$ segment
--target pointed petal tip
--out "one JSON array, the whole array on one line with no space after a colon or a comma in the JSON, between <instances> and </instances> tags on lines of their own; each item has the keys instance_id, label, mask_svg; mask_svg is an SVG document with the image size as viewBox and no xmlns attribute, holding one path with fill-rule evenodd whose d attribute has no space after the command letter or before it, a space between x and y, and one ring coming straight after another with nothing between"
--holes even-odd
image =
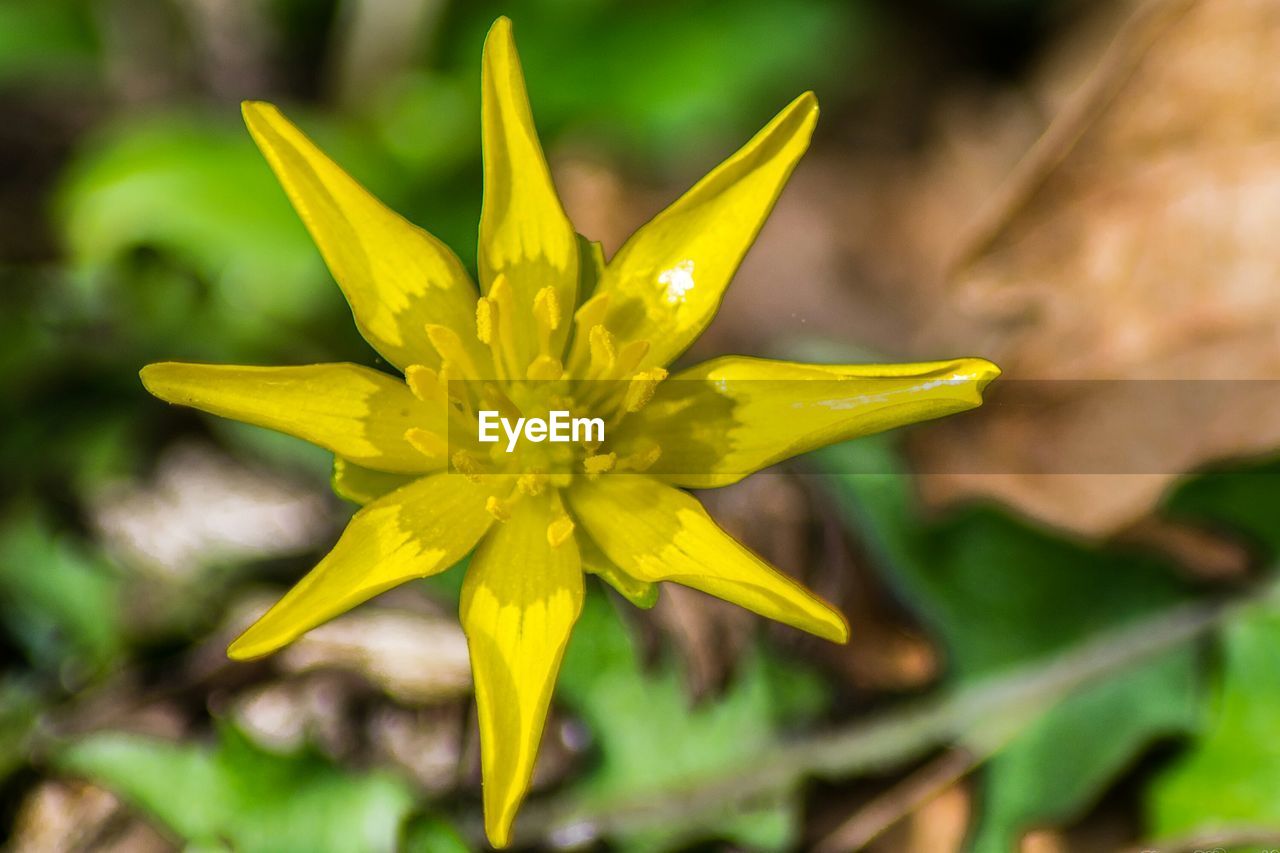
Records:
<instances>
[{"instance_id":1,"label":"pointed petal tip","mask_svg":"<svg viewBox=\"0 0 1280 853\"><path fill-rule=\"evenodd\" d=\"M257 100L245 100L240 103L242 116L247 125L256 120L264 119L273 114L280 114L279 108L269 102Z\"/></svg>"},{"instance_id":2,"label":"pointed petal tip","mask_svg":"<svg viewBox=\"0 0 1280 853\"><path fill-rule=\"evenodd\" d=\"M229 659L239 662L249 661L263 656L268 652L256 650L252 643L246 641L245 635L241 635L227 647L226 654Z\"/></svg>"},{"instance_id":3,"label":"pointed petal tip","mask_svg":"<svg viewBox=\"0 0 1280 853\"><path fill-rule=\"evenodd\" d=\"M486 37L484 46L486 53L500 42L505 46L510 44L513 39L513 25L511 19L504 15L498 17L491 26Z\"/></svg>"},{"instance_id":4,"label":"pointed petal tip","mask_svg":"<svg viewBox=\"0 0 1280 853\"><path fill-rule=\"evenodd\" d=\"M815 92L811 90L807 90L795 99L793 103L793 108L811 112L816 116L819 111L819 103Z\"/></svg>"},{"instance_id":5,"label":"pointed petal tip","mask_svg":"<svg viewBox=\"0 0 1280 853\"><path fill-rule=\"evenodd\" d=\"M807 631L823 639L845 646L850 641L850 626L845 616L833 606L815 595L814 597L822 606L822 611L812 615L812 622L808 625L804 626Z\"/></svg>"},{"instance_id":6,"label":"pointed petal tip","mask_svg":"<svg viewBox=\"0 0 1280 853\"><path fill-rule=\"evenodd\" d=\"M491 810L486 803L485 814L485 834L491 847L495 849L503 849L509 846L511 842L511 825L515 814L509 810ZM491 814L496 811L500 813Z\"/></svg>"},{"instance_id":7,"label":"pointed petal tip","mask_svg":"<svg viewBox=\"0 0 1280 853\"><path fill-rule=\"evenodd\" d=\"M174 396L175 390L172 383L175 369L181 367L178 362L158 362L145 365L139 372L139 378L145 390L153 396L167 402L174 402Z\"/></svg>"},{"instance_id":8,"label":"pointed petal tip","mask_svg":"<svg viewBox=\"0 0 1280 853\"><path fill-rule=\"evenodd\" d=\"M971 358L966 361L965 370L971 372L975 381L978 393L981 394L989 384L1002 375L1002 371L997 365L990 361L982 358Z\"/></svg>"}]
</instances>

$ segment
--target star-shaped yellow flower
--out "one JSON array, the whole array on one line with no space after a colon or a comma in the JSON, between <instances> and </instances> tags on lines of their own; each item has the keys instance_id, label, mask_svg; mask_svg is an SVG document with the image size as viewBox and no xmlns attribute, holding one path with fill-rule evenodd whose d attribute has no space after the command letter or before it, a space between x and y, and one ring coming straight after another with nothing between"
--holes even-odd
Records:
<instances>
[{"instance_id":1,"label":"star-shaped yellow flower","mask_svg":"<svg viewBox=\"0 0 1280 853\"><path fill-rule=\"evenodd\" d=\"M741 149L630 238L610 261L577 235L559 203L533 123L508 19L497 20L483 48L482 127L485 181L479 245L479 292L451 250L377 201L269 104L245 103L245 122L314 238L368 342L405 377L350 364L256 367L163 363L144 367L142 382L158 398L302 437L335 453L334 488L363 506L328 555L228 649L236 660L271 654L312 628L398 584L444 571L473 550L459 607L472 659L481 738L486 833L495 846L507 845L515 812L527 789L560 660L584 597L583 572L596 574L641 607L654 603L658 581L678 582L836 642L846 642L849 628L840 613L727 536L682 487L716 487L814 447L978 406L996 367L980 358L895 366L813 365L725 356L668 377L664 368L704 330L812 133L818 109L812 93L801 95ZM598 416L608 425L605 438L570 446L530 445L518 452L476 443L476 412L482 406L519 416L563 406Z\"/></svg>"}]
</instances>

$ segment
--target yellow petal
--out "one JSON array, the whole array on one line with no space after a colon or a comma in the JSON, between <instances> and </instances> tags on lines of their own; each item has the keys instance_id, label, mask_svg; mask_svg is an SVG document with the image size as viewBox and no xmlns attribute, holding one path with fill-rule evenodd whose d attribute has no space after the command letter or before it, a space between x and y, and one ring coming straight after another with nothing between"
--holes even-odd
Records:
<instances>
[{"instance_id":1,"label":"yellow petal","mask_svg":"<svg viewBox=\"0 0 1280 853\"><path fill-rule=\"evenodd\" d=\"M642 581L629 575L608 559L595 543L588 536L580 535L578 540L583 570L599 577L635 606L645 609L652 608L657 602L659 595L659 586L655 583Z\"/></svg>"},{"instance_id":2,"label":"yellow petal","mask_svg":"<svg viewBox=\"0 0 1280 853\"><path fill-rule=\"evenodd\" d=\"M457 474L439 473L421 479L375 501L356 513L330 553L274 606L229 646L228 655L235 659L257 658L277 650L316 626L401 583L445 571L475 547L493 520L484 510L485 491Z\"/></svg>"},{"instance_id":3,"label":"yellow petal","mask_svg":"<svg viewBox=\"0 0 1280 853\"><path fill-rule=\"evenodd\" d=\"M645 582L671 581L697 589L734 603L759 614L837 642L848 640L848 627L843 617L831 606L758 558L717 526L694 497L646 476L633 474L606 474L593 481L578 480L567 494L575 516L607 557L629 575Z\"/></svg>"},{"instance_id":4,"label":"yellow petal","mask_svg":"<svg viewBox=\"0 0 1280 853\"><path fill-rule=\"evenodd\" d=\"M741 357L723 357L697 365L665 381L647 407L623 421L614 438L616 450L621 456L654 443L661 448L661 459L646 473L670 483L693 488L721 487L786 458L837 442L971 409L981 405L983 389L1001 373L993 363L977 358L899 365L814 365Z\"/></svg>"},{"instance_id":5,"label":"yellow petal","mask_svg":"<svg viewBox=\"0 0 1280 853\"><path fill-rule=\"evenodd\" d=\"M606 326L620 341L647 340L652 345L639 366L662 366L674 359L702 332L716 312L728 284L765 221L794 166L807 147L818 114L817 101L810 92L796 99L742 148L631 237L608 264L597 292L610 294ZM580 369L577 343L572 368Z\"/></svg>"},{"instance_id":6,"label":"yellow petal","mask_svg":"<svg viewBox=\"0 0 1280 853\"><path fill-rule=\"evenodd\" d=\"M413 481L417 476L373 470L356 464L339 456L335 456L331 478L331 487L336 494L344 499L360 505L365 505Z\"/></svg>"},{"instance_id":7,"label":"yellow petal","mask_svg":"<svg viewBox=\"0 0 1280 853\"><path fill-rule=\"evenodd\" d=\"M272 104L245 101L242 110L248 129L284 188L351 307L357 325L366 340L391 363L402 369L413 363L439 367L439 356L426 339L424 328L428 323L453 327L464 340L471 341L477 293L460 261L443 243L386 207L331 160ZM477 358L486 359L487 354L476 342L474 348Z\"/></svg>"},{"instance_id":8,"label":"yellow petal","mask_svg":"<svg viewBox=\"0 0 1280 853\"><path fill-rule=\"evenodd\" d=\"M511 823L528 788L561 657L583 601L583 583L577 547L573 536L554 547L548 540L548 526L558 514L553 494L539 498L526 498L514 504L510 520L498 523L471 560L462 590L460 612L470 649L480 729L485 825L490 842L499 848L509 843Z\"/></svg>"},{"instance_id":9,"label":"yellow petal","mask_svg":"<svg viewBox=\"0 0 1280 853\"><path fill-rule=\"evenodd\" d=\"M162 400L283 432L316 444L360 465L382 471L414 473L436 470L444 466L414 449L404 438L404 432L412 426L444 430L445 407L426 404L414 397L403 382L379 371L351 364L326 364L286 367L264 367L166 362L148 365L139 373L146 390Z\"/></svg>"},{"instance_id":10,"label":"yellow petal","mask_svg":"<svg viewBox=\"0 0 1280 853\"><path fill-rule=\"evenodd\" d=\"M571 312L576 302L579 257L578 238L560 203L536 133L509 19L504 17L495 22L485 42L482 70L482 133L484 168L484 195L480 229L479 258L480 280L486 290L499 274L505 274L515 296L516 312L512 328L519 364L515 366L521 374L539 353L533 314L535 296L544 286L554 288L561 311ZM551 356L560 357L571 322L566 314L551 333Z\"/></svg>"}]
</instances>

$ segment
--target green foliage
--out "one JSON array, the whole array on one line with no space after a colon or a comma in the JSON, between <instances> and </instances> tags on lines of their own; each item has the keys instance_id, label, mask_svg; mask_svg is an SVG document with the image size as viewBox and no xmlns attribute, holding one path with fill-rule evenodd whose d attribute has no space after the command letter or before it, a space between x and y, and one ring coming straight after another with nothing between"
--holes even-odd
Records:
<instances>
[{"instance_id":1,"label":"green foliage","mask_svg":"<svg viewBox=\"0 0 1280 853\"><path fill-rule=\"evenodd\" d=\"M542 0L536 3L500 4L513 18L539 124L555 132L567 126L588 128L627 154L668 160L714 145L717 154L726 140L749 132L804 90L817 87L819 96L842 94L864 82L868 41L874 26L863 2L847 3L830 0L794 0L785 4L762 0L736 2L730 13L722 3L702 1L633 3L616 0L577 2ZM474 47L496 12L477 3L469 26L477 38L459 40L457 64L474 67ZM769 49L743 50L742 45L767 45Z\"/></svg>"},{"instance_id":2,"label":"green foliage","mask_svg":"<svg viewBox=\"0 0 1280 853\"><path fill-rule=\"evenodd\" d=\"M740 764L755 751L774 743L781 729L811 717L828 703L821 681L806 669L771 658L761 649L745 658L724 695L692 708L679 668L669 658L647 671L625 626L603 595L589 595L564 661L557 696L581 715L595 734L600 761L572 791L583 804L612 801L665 790ZM794 803L788 799L749 810L719 815L704 822L681 825L674 822L616 839L625 851L657 851L673 849L684 840L723 836L751 849L782 850L794 843L797 816Z\"/></svg>"},{"instance_id":3,"label":"green foliage","mask_svg":"<svg viewBox=\"0 0 1280 853\"><path fill-rule=\"evenodd\" d=\"M211 357L236 352L307 320L324 308L335 310L342 303L336 288L324 285L319 256L265 164L232 113L217 122L181 116L150 117L122 124L98 137L67 176L61 197L65 239L89 302L135 326L190 353L191 323L198 319L203 327L198 346ZM157 260L135 255L143 249L162 253Z\"/></svg>"},{"instance_id":4,"label":"green foliage","mask_svg":"<svg viewBox=\"0 0 1280 853\"><path fill-rule=\"evenodd\" d=\"M405 783L381 771L357 775L339 770L315 755L277 755L261 751L231 726L220 727L217 745L209 747L188 743L177 744L125 733L99 733L75 742L61 752L55 763L62 771L90 779L112 791L189 844L209 849L229 847L242 853L310 853L393 850L413 800Z\"/></svg>"},{"instance_id":5,"label":"green foliage","mask_svg":"<svg viewBox=\"0 0 1280 853\"><path fill-rule=\"evenodd\" d=\"M886 472L825 477L858 529L870 536L892 583L939 637L950 656L952 680L963 682L1034 661L1082 642L1103 629L1116 626L1179 601L1186 593L1163 565L1138 555L1113 552L1070 542L1030 527L990 507L967 507L934 524L921 521L912 503L911 481L893 458L886 439L865 439L818 453L836 470ZM989 764L974 848L995 851L1009 849L1024 830L1041 821L1059 821L1078 815L1153 739L1187 730L1196 718L1198 691L1196 662L1190 649L1177 649L1135 669L1071 695L1032 722L994 756Z\"/></svg>"},{"instance_id":6,"label":"green foliage","mask_svg":"<svg viewBox=\"0 0 1280 853\"><path fill-rule=\"evenodd\" d=\"M1222 631L1223 665L1216 698L1194 745L1154 781L1148 792L1149 825L1157 837L1205 833L1236 827L1280 831L1280 742L1275 735L1280 726L1280 671L1275 664L1280 642L1280 606L1271 601L1253 608Z\"/></svg>"},{"instance_id":7,"label":"green foliage","mask_svg":"<svg viewBox=\"0 0 1280 853\"><path fill-rule=\"evenodd\" d=\"M120 652L123 643L119 612L121 603L119 578L111 568L66 535L56 533L30 511L10 517L0 530L0 612L6 629L37 668L79 678L108 666Z\"/></svg>"},{"instance_id":8,"label":"green foliage","mask_svg":"<svg viewBox=\"0 0 1280 853\"><path fill-rule=\"evenodd\" d=\"M88 7L72 0L5 0L0 6L0 83L17 79L27 81L41 77L67 78L72 76L83 77L92 71L97 49Z\"/></svg>"}]
</instances>

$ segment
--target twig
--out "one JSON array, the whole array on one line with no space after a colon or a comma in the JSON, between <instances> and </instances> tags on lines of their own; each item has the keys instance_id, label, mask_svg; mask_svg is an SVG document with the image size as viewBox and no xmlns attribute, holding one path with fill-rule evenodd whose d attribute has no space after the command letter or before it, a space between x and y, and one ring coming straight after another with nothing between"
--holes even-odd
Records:
<instances>
[{"instance_id":1,"label":"twig","mask_svg":"<svg viewBox=\"0 0 1280 853\"><path fill-rule=\"evenodd\" d=\"M943 745L957 745L983 752L989 745L1077 689L1116 674L1207 633L1241 608L1272 593L1269 585L1240 598L1182 605L1098 636L1058 656L847 727L762 751L729 770L697 778L675 788L609 800L584 802L568 796L528 804L516 828L522 841L584 842L597 837L651 827L692 827L718 814L731 814L745 804L783 797L807 777L842 779L901 766Z\"/></svg>"},{"instance_id":2,"label":"twig","mask_svg":"<svg viewBox=\"0 0 1280 853\"><path fill-rule=\"evenodd\" d=\"M967 749L957 749L942 754L858 810L815 846L815 853L845 853L863 848L903 818L929 803L944 790L961 779L978 766L986 757Z\"/></svg>"},{"instance_id":3,"label":"twig","mask_svg":"<svg viewBox=\"0 0 1280 853\"><path fill-rule=\"evenodd\" d=\"M1196 851L1215 853L1219 851L1260 848L1264 850L1280 849L1280 826L1232 826L1214 831L1162 840L1143 842L1128 849L1127 853L1192 853Z\"/></svg>"},{"instance_id":4,"label":"twig","mask_svg":"<svg viewBox=\"0 0 1280 853\"><path fill-rule=\"evenodd\" d=\"M1062 163L1095 121L1109 107L1140 65L1147 53L1169 26L1192 8L1198 0L1149 0L1124 23L1094 71L1013 169L988 202L982 206L963 239L959 241L960 251L946 266L952 273L962 269L992 246L1003 229L1026 205L1052 172Z\"/></svg>"}]
</instances>

